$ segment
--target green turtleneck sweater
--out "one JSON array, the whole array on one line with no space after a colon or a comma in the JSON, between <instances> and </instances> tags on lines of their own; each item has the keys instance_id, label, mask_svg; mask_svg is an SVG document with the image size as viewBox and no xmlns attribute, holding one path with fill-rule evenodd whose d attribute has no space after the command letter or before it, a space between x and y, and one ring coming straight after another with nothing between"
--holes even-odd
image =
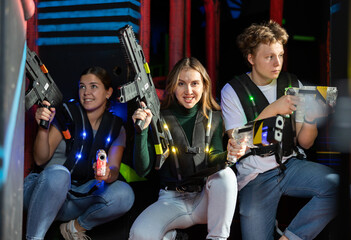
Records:
<instances>
[{"instance_id":1,"label":"green turtleneck sweater","mask_svg":"<svg viewBox=\"0 0 351 240\"><path fill-rule=\"evenodd\" d=\"M152 137L148 135L149 128L145 128L140 134L136 134L135 138L134 151L134 164L136 172L141 176L145 176L153 169L156 156L154 147ZM171 111L177 119L186 134L189 143L193 142L192 141L192 135L194 127L197 114L200 109L198 104L191 109L187 109L177 103L171 106L170 109ZM210 142L209 166L213 166L218 163L222 163L226 161L227 151L223 152L223 148L222 139L223 133L222 120L221 118L220 123L218 128L214 130L213 136ZM162 168L158 171L162 171Z\"/></svg>"}]
</instances>

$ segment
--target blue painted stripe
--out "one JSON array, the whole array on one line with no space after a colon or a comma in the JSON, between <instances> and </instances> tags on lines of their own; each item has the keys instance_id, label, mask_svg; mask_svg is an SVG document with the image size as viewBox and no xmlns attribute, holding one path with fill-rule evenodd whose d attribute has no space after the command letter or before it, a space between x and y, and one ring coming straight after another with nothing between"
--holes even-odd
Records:
<instances>
[{"instance_id":1,"label":"blue painted stripe","mask_svg":"<svg viewBox=\"0 0 351 240\"><path fill-rule=\"evenodd\" d=\"M227 0L228 7L231 8L236 8L241 9L242 2L240 1L235 1Z\"/></svg>"},{"instance_id":2,"label":"blue painted stripe","mask_svg":"<svg viewBox=\"0 0 351 240\"><path fill-rule=\"evenodd\" d=\"M235 19L239 18L241 14L241 10L231 10L230 12L233 19Z\"/></svg>"},{"instance_id":3,"label":"blue painted stripe","mask_svg":"<svg viewBox=\"0 0 351 240\"><path fill-rule=\"evenodd\" d=\"M337 3L333 5L330 7L330 13L331 15L339 11L340 11L341 7L341 3Z\"/></svg>"},{"instance_id":4,"label":"blue painted stripe","mask_svg":"<svg viewBox=\"0 0 351 240\"><path fill-rule=\"evenodd\" d=\"M102 22L100 23L87 23L67 24L45 25L39 25L38 28L38 32L55 32L76 31L112 31L117 30L124 26L128 24L132 26L135 32L139 32L139 26L133 23L129 22Z\"/></svg>"},{"instance_id":5,"label":"blue painted stripe","mask_svg":"<svg viewBox=\"0 0 351 240\"><path fill-rule=\"evenodd\" d=\"M38 4L38 8L58 7L67 6L86 5L99 4L118 3L123 3L128 2L126 3L131 3L139 7L140 7L141 3L135 0L125 1L127 0L63 0L61 1L53 1L39 2Z\"/></svg>"},{"instance_id":6,"label":"blue painted stripe","mask_svg":"<svg viewBox=\"0 0 351 240\"><path fill-rule=\"evenodd\" d=\"M47 38L38 38L36 42L38 46L49 45L67 45L86 44L111 44L119 43L119 40L117 36L116 37L112 36L103 36L101 37L95 36L93 37L67 37Z\"/></svg>"},{"instance_id":7,"label":"blue painted stripe","mask_svg":"<svg viewBox=\"0 0 351 240\"><path fill-rule=\"evenodd\" d=\"M128 8L116 8L114 9L90 10L82 11L70 11L62 12L42 13L38 13L38 18L39 20L48 19L53 19L72 18L102 17L115 16L130 16L139 20L141 16L140 13L132 9Z\"/></svg>"},{"instance_id":8,"label":"blue painted stripe","mask_svg":"<svg viewBox=\"0 0 351 240\"><path fill-rule=\"evenodd\" d=\"M7 128L6 129L4 148L2 151L3 167L2 171L0 171L0 184L2 184L7 178L8 170L9 166L9 162L11 159L12 148L14 137L15 128L17 121L18 117L17 115L18 113L19 103L21 96L22 89L24 77L25 64L26 58L26 42L23 49L22 61L21 59L21 61L18 78L15 91L14 93L14 97L12 103L10 115Z\"/></svg>"}]
</instances>

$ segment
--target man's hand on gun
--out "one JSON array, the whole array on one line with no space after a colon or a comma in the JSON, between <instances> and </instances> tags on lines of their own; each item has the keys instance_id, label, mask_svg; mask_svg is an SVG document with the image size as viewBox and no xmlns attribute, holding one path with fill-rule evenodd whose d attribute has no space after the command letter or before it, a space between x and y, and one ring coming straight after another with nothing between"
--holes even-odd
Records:
<instances>
[{"instance_id":1,"label":"man's hand on gun","mask_svg":"<svg viewBox=\"0 0 351 240\"><path fill-rule=\"evenodd\" d=\"M41 120L49 121L49 125L51 123L55 116L56 112L55 108L51 107L50 108L50 104L48 101L44 100L41 104L39 108L37 110L35 114L35 119L39 126L39 124Z\"/></svg>"},{"instance_id":2,"label":"man's hand on gun","mask_svg":"<svg viewBox=\"0 0 351 240\"><path fill-rule=\"evenodd\" d=\"M332 106L329 106L321 100L319 99L314 99L316 100L309 101L305 108L305 116L304 116L306 120L312 122L316 120L317 119L327 117L330 112L332 112Z\"/></svg>"},{"instance_id":3,"label":"man's hand on gun","mask_svg":"<svg viewBox=\"0 0 351 240\"><path fill-rule=\"evenodd\" d=\"M145 121L144 125L142 130L146 129L149 125L152 119L152 115L153 116L150 110L150 109L147 108L145 103L143 102L141 102L141 108L138 108L134 113L132 116L133 122L135 123L138 119L144 121Z\"/></svg>"},{"instance_id":4,"label":"man's hand on gun","mask_svg":"<svg viewBox=\"0 0 351 240\"><path fill-rule=\"evenodd\" d=\"M299 122L306 121L312 123L317 119L327 117L333 110L334 105L335 107L338 92L336 87L316 86L304 86L300 88L286 88L285 92L286 96L295 96L299 97L299 102L297 103L296 120Z\"/></svg>"},{"instance_id":5,"label":"man's hand on gun","mask_svg":"<svg viewBox=\"0 0 351 240\"><path fill-rule=\"evenodd\" d=\"M284 115L293 114L293 112L297 110L297 105L300 103L299 98L298 96L288 95L284 95L278 99L270 105L272 108L276 110L276 115L281 114L279 115Z\"/></svg>"},{"instance_id":6,"label":"man's hand on gun","mask_svg":"<svg viewBox=\"0 0 351 240\"><path fill-rule=\"evenodd\" d=\"M228 154L227 161L231 163L235 163L237 160L238 159L243 156L248 148L246 144L245 145L246 139L242 139L238 142L236 139L232 138L231 137L228 141L227 148Z\"/></svg>"}]
</instances>

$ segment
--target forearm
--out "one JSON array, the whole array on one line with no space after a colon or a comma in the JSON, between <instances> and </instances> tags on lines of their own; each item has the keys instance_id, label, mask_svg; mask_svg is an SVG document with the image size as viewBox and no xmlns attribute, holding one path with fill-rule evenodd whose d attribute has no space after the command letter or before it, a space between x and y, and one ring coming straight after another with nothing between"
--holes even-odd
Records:
<instances>
[{"instance_id":1,"label":"forearm","mask_svg":"<svg viewBox=\"0 0 351 240\"><path fill-rule=\"evenodd\" d=\"M316 124L302 123L297 123L297 138L298 142L302 148L307 149L308 149L313 145L316 138L318 134L318 132Z\"/></svg>"},{"instance_id":2,"label":"forearm","mask_svg":"<svg viewBox=\"0 0 351 240\"><path fill-rule=\"evenodd\" d=\"M275 107L271 105L268 105L258 116L256 119L258 120L259 119L263 119L275 116L279 114L279 113Z\"/></svg>"},{"instance_id":3,"label":"forearm","mask_svg":"<svg viewBox=\"0 0 351 240\"><path fill-rule=\"evenodd\" d=\"M104 181L107 183L111 183L117 180L119 176L119 168L115 166L112 166L108 168L110 169L108 178Z\"/></svg>"},{"instance_id":4,"label":"forearm","mask_svg":"<svg viewBox=\"0 0 351 240\"><path fill-rule=\"evenodd\" d=\"M209 160L209 166L215 166L217 164L224 163L226 161L227 157L227 151L223 151L225 152L221 152L216 154L210 155Z\"/></svg>"},{"instance_id":5,"label":"forearm","mask_svg":"<svg viewBox=\"0 0 351 240\"><path fill-rule=\"evenodd\" d=\"M153 167L153 163L152 159L154 159L154 153L153 155L151 150L151 153L148 148L148 129L146 129L141 132L141 134L136 134L135 139L133 158L134 158L134 165L135 169L138 174L139 175L143 177L147 175Z\"/></svg>"},{"instance_id":6,"label":"forearm","mask_svg":"<svg viewBox=\"0 0 351 240\"><path fill-rule=\"evenodd\" d=\"M221 163L225 162L227 157L227 151L223 151L223 134L222 121L219 126L216 130L211 141L210 151L209 164L211 166Z\"/></svg>"},{"instance_id":7,"label":"forearm","mask_svg":"<svg viewBox=\"0 0 351 240\"><path fill-rule=\"evenodd\" d=\"M33 151L33 155L35 163L40 166L46 163L50 158L50 154L49 135L49 130L44 129L39 127L36 138L35 138Z\"/></svg>"},{"instance_id":8,"label":"forearm","mask_svg":"<svg viewBox=\"0 0 351 240\"><path fill-rule=\"evenodd\" d=\"M36 138L34 144L34 160L38 166L42 165L46 163L50 160L54 153L54 152L63 138L60 132L57 128L52 125L51 125L48 130L42 129L44 128L39 127Z\"/></svg>"}]
</instances>

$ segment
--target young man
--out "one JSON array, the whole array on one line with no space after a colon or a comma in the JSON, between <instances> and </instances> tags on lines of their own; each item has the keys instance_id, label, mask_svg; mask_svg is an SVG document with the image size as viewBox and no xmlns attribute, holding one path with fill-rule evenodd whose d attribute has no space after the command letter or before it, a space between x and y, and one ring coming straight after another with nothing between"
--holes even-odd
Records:
<instances>
[{"instance_id":1,"label":"young man","mask_svg":"<svg viewBox=\"0 0 351 240\"><path fill-rule=\"evenodd\" d=\"M252 68L251 72L236 77L224 86L221 92L221 105L227 134L231 139L233 130L244 125L248 122L257 119L263 119L280 115L287 116L284 126L282 158L278 157L276 145L268 149L256 151L236 164L240 207L240 219L243 240L252 240L273 239L276 214L279 201L282 195L286 195L311 199L298 213L286 229L280 240L313 239L336 215L337 192L339 177L331 168L320 164L307 161L302 150L296 146L297 142L302 148L307 149L312 146L317 136L316 118L324 116L324 112L310 110L306 112L302 121L295 120L295 112L299 103L299 97L290 95L284 95L285 88L289 86L303 86L294 75L281 72L283 63L284 47L288 39L288 34L279 24L271 21L260 25L254 24L247 28L238 38L238 45L248 63Z\"/></svg>"}]
</instances>

